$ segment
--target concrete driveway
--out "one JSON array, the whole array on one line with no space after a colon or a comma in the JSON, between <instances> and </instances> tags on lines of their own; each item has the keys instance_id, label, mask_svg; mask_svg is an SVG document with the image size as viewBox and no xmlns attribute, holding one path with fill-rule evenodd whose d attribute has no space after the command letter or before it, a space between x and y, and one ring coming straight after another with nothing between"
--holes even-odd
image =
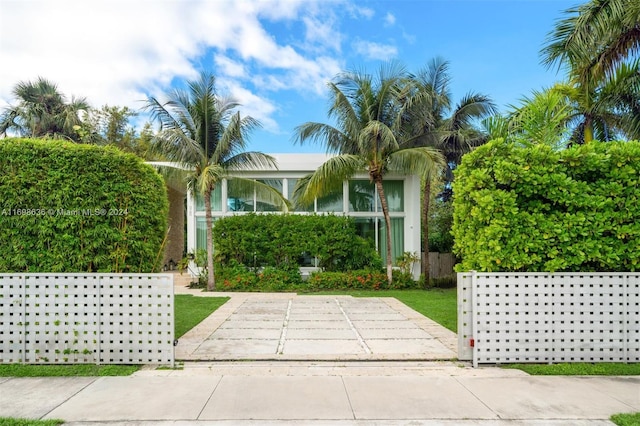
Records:
<instances>
[{"instance_id":1,"label":"concrete driveway","mask_svg":"<svg viewBox=\"0 0 640 426\"><path fill-rule=\"evenodd\" d=\"M231 296L230 300L210 316L180 339L176 349L176 359L186 361L257 360L313 360L330 361L353 360L451 360L457 357L457 339L455 334L392 298L356 298L349 296L301 296L293 294L235 293L206 293L212 295Z\"/></svg>"}]
</instances>

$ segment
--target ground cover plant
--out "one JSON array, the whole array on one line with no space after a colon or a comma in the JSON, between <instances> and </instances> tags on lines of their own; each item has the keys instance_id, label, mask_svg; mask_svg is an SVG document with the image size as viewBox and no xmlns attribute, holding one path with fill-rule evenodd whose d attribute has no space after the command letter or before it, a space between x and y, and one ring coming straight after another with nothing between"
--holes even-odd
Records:
<instances>
[{"instance_id":1,"label":"ground cover plant","mask_svg":"<svg viewBox=\"0 0 640 426\"><path fill-rule=\"evenodd\" d=\"M191 295L174 295L174 306L175 316L174 320L175 330L175 338L178 339L198 324L204 319L225 303L230 298L224 297L198 297Z\"/></svg>"},{"instance_id":2,"label":"ground cover plant","mask_svg":"<svg viewBox=\"0 0 640 426\"><path fill-rule=\"evenodd\" d=\"M153 168L134 155L124 153L115 148L71 143L58 140L4 139L0 145L0 192L2 199L0 216L0 272L157 272L162 255L163 243L167 228L168 201L164 181Z\"/></svg>"}]
</instances>

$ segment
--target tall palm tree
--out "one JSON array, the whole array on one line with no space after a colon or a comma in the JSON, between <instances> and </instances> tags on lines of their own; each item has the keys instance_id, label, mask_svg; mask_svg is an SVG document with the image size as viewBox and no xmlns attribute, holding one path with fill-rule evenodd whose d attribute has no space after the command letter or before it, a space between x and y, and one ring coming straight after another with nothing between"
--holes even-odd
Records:
<instances>
[{"instance_id":1,"label":"tall palm tree","mask_svg":"<svg viewBox=\"0 0 640 426\"><path fill-rule=\"evenodd\" d=\"M553 31L548 34L546 43L541 50L542 63L549 67L554 65L565 68L571 90L565 90L573 103L580 106L582 118L579 137L573 137L575 141L589 143L594 137L594 132L600 130L606 135L608 131L603 120L603 113L619 116L610 118L625 127L623 133L637 133L639 118L632 112L638 108L637 100L640 96L640 87L637 83L638 57L640 50L640 3L636 0L591 0L583 4L565 11L566 17L558 22ZM635 74L636 83L630 87L628 82ZM601 129L593 128L601 125Z\"/></svg>"},{"instance_id":2,"label":"tall palm tree","mask_svg":"<svg viewBox=\"0 0 640 426\"><path fill-rule=\"evenodd\" d=\"M0 117L0 134L6 135L8 131L14 131L21 136L32 137L48 137L69 139L75 141L79 141L79 136L74 127L81 124L80 113L84 111L88 111L90 107L85 98L78 98L72 97L71 102L67 103L65 96L58 91L57 85L39 76L35 82L27 81L18 83L13 90L13 94L18 101L17 105L6 108Z\"/></svg>"},{"instance_id":3,"label":"tall palm tree","mask_svg":"<svg viewBox=\"0 0 640 426\"><path fill-rule=\"evenodd\" d=\"M404 67L397 63L386 63L381 66L375 78L363 71L346 72L338 76L335 81L329 83L331 101L328 116L336 121L336 125L314 122L308 122L296 127L294 138L296 143L311 141L324 144L328 152L338 154L325 162L312 174L298 182L294 191L295 198L302 203L309 203L341 186L342 182L352 177L358 172L366 171L378 194L386 227L386 268L388 282L392 283L392 254L391 221L383 184L384 177L390 171L424 175L444 162L442 155L435 149L428 147L415 147L411 145L411 134L406 131L403 116L406 112L406 101L411 88L410 81Z\"/></svg>"},{"instance_id":4,"label":"tall palm tree","mask_svg":"<svg viewBox=\"0 0 640 426\"><path fill-rule=\"evenodd\" d=\"M640 52L640 3L636 0L591 0L578 6L565 10L566 17L558 22L553 31L548 34L546 43L541 52L545 66L567 66L574 76L577 76L582 84L591 79L600 80L606 75L611 75L619 65Z\"/></svg>"},{"instance_id":5,"label":"tall palm tree","mask_svg":"<svg viewBox=\"0 0 640 426\"><path fill-rule=\"evenodd\" d=\"M496 113L496 106L489 97L476 93L468 93L454 106L450 86L449 62L437 56L413 77L413 87L410 101L411 107L407 116L413 136L413 145L430 147L439 150L447 160L444 166L445 181L450 183L453 178L452 171L461 160L463 154L488 141L487 136L478 126L479 120ZM429 249L429 215L433 173L426 178L423 193L422 223L423 249L428 257ZM422 273L427 284L430 276L429 262L422 263Z\"/></svg>"},{"instance_id":6,"label":"tall palm tree","mask_svg":"<svg viewBox=\"0 0 640 426\"><path fill-rule=\"evenodd\" d=\"M269 186L252 180L238 178L231 175L233 171L269 166L276 167L275 160L271 157L259 152L244 151L250 132L259 126L259 122L249 116L242 117L236 109L239 104L232 99L219 96L216 91L214 76L203 71L198 79L187 82L188 90L177 89L168 94L168 101L163 103L153 97L149 97L144 109L151 113L152 120L160 122L160 129L153 139L154 149L183 173L188 189L203 196L205 205L207 252L207 290L215 290L211 201L211 196L216 187L225 178L236 182L236 188L252 194L257 189L264 199L276 205L287 207L281 194Z\"/></svg>"}]
</instances>

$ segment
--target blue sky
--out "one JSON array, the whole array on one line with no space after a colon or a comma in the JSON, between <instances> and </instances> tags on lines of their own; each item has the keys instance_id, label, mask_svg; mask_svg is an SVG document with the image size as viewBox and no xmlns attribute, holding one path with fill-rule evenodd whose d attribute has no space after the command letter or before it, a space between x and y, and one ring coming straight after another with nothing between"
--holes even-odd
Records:
<instances>
[{"instance_id":1,"label":"blue sky","mask_svg":"<svg viewBox=\"0 0 640 426\"><path fill-rule=\"evenodd\" d=\"M382 61L395 60L402 62L411 71L417 71L438 55L449 62L453 99L457 101L470 91L489 95L503 111L526 96L563 78L555 69L548 70L541 65L539 52L556 21L564 16L563 11L582 2L559 0L381 0L376 1L322 0L277 0L255 1L212 0L92 0L0 0L0 109L14 102L10 92L16 83L42 76L58 84L60 91L68 96L85 96L93 106L111 105L126 106L137 110L148 95L160 97L170 89L196 77L203 68L217 75L219 90L235 97L243 104L242 111L260 120L264 127L252 134L249 149L272 153L299 152L324 152L318 145L293 145L291 140L294 127L306 121L327 121L326 83L340 71L358 69L375 72ZM25 22L29 22L29 37L15 36L24 33Z\"/></svg>"}]
</instances>

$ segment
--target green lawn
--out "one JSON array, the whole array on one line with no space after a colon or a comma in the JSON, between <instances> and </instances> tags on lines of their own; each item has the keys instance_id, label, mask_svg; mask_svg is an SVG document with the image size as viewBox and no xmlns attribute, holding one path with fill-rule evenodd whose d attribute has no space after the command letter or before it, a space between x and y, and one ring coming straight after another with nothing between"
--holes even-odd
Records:
<instances>
[{"instance_id":1,"label":"green lawn","mask_svg":"<svg viewBox=\"0 0 640 426\"><path fill-rule=\"evenodd\" d=\"M457 288L450 289L408 290L343 291L337 291L309 294L347 294L356 297L393 297L420 313L433 320L452 331L457 333Z\"/></svg>"},{"instance_id":2,"label":"green lawn","mask_svg":"<svg viewBox=\"0 0 640 426\"><path fill-rule=\"evenodd\" d=\"M5 426L55 426L62 425L65 421L56 419L48 420L36 420L32 419L16 418L0 417L0 425Z\"/></svg>"},{"instance_id":3,"label":"green lawn","mask_svg":"<svg viewBox=\"0 0 640 426\"><path fill-rule=\"evenodd\" d=\"M12 364L0 364L0 377L43 377L66 376L127 376L139 370L141 366L135 365L96 365L92 364L48 365Z\"/></svg>"},{"instance_id":4,"label":"green lawn","mask_svg":"<svg viewBox=\"0 0 640 426\"><path fill-rule=\"evenodd\" d=\"M609 376L640 375L640 363L632 363L628 364L620 363L559 363L557 364L505 364L502 368L509 368L518 369L532 375L604 375Z\"/></svg>"},{"instance_id":5,"label":"green lawn","mask_svg":"<svg viewBox=\"0 0 640 426\"><path fill-rule=\"evenodd\" d=\"M175 310L175 338L178 339L208 316L229 299L228 297L199 297L191 295L175 295L174 312Z\"/></svg>"},{"instance_id":6,"label":"green lawn","mask_svg":"<svg viewBox=\"0 0 640 426\"><path fill-rule=\"evenodd\" d=\"M640 426L640 413L634 413L632 414L618 414L611 416L611 421L619 426Z\"/></svg>"}]
</instances>

